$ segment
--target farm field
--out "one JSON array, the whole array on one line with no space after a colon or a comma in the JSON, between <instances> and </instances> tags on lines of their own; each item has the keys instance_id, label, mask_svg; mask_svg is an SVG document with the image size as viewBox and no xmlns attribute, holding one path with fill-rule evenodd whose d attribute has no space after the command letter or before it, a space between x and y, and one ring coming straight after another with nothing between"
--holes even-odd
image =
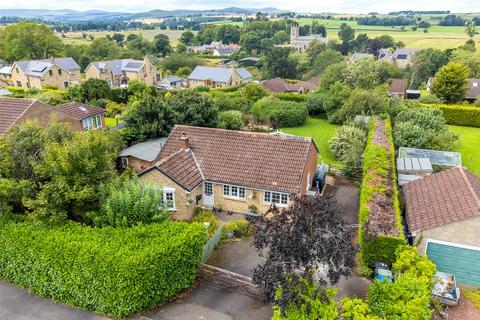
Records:
<instances>
[{"instance_id":1,"label":"farm field","mask_svg":"<svg viewBox=\"0 0 480 320\"><path fill-rule=\"evenodd\" d=\"M127 36L130 34L140 34L146 39L151 41L156 35L160 34L164 34L168 36L173 46L176 46L180 37L184 30L161 30L159 29L149 30L137 29L139 30L115 31L87 31L83 33L88 35L92 34L94 38L99 38L104 37L107 35L112 35L115 33L121 33ZM63 41L68 44L86 44L92 41L83 39L82 34L83 32L69 32L65 34L65 38L63 38ZM197 33L194 30L193 33Z\"/></svg>"},{"instance_id":2,"label":"farm field","mask_svg":"<svg viewBox=\"0 0 480 320\"><path fill-rule=\"evenodd\" d=\"M282 131L286 133L299 136L312 137L316 144L319 149L319 155L317 161L318 163L339 164L334 158L330 151L328 140L333 136L337 126L329 123L325 116L322 117L308 117L306 123L299 127L287 128L283 128Z\"/></svg>"},{"instance_id":3,"label":"farm field","mask_svg":"<svg viewBox=\"0 0 480 320\"><path fill-rule=\"evenodd\" d=\"M479 175L480 175L480 128L457 126L449 126L449 129L453 132L457 133L460 137L460 142L457 151L462 153L462 165L467 168L471 171Z\"/></svg>"},{"instance_id":4,"label":"farm field","mask_svg":"<svg viewBox=\"0 0 480 320\"><path fill-rule=\"evenodd\" d=\"M329 20L325 19L300 18L295 20L301 25L310 24L315 20L326 27L328 36L332 40L338 40L338 34L339 28L342 23L346 23L356 30L356 34L365 33L371 38L387 34L391 36L397 41L402 41L409 48L415 48L422 49L431 47L441 49L456 48L464 44L469 38L465 31L465 27L433 26L430 28L428 33L424 33L422 28L417 31L412 31L410 27L406 27L406 31L402 31L400 27L376 26L372 26L358 25L357 21ZM480 36L478 35L474 38L478 46L480 46ZM226 22L229 24L235 24L232 22Z\"/></svg>"}]
</instances>

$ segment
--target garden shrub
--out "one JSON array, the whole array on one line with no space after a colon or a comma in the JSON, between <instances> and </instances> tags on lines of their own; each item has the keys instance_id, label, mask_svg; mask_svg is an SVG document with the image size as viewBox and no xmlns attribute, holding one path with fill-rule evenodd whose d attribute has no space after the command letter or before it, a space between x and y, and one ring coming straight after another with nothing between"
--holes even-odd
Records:
<instances>
[{"instance_id":1,"label":"garden shrub","mask_svg":"<svg viewBox=\"0 0 480 320\"><path fill-rule=\"evenodd\" d=\"M37 99L42 102L50 105L55 106L66 102L66 96L63 92L61 93L56 92L52 91L44 91L33 97Z\"/></svg>"},{"instance_id":2,"label":"garden shrub","mask_svg":"<svg viewBox=\"0 0 480 320\"><path fill-rule=\"evenodd\" d=\"M475 106L454 105L438 104L421 104L421 106L436 108L440 109L442 112L447 124L452 125L464 126L475 127L480 127L480 108Z\"/></svg>"},{"instance_id":3,"label":"garden shrub","mask_svg":"<svg viewBox=\"0 0 480 320\"><path fill-rule=\"evenodd\" d=\"M288 101L283 101L275 97L265 97L255 103L252 109L253 114L258 120L269 123L274 127L280 128L281 127L294 127L303 125L306 120L308 112L304 104Z\"/></svg>"},{"instance_id":4,"label":"garden shrub","mask_svg":"<svg viewBox=\"0 0 480 320\"><path fill-rule=\"evenodd\" d=\"M232 130L239 130L243 123L243 116L241 112L239 111L234 110L230 110L228 111L220 112L219 114L219 118L218 122L219 124L219 128L227 129Z\"/></svg>"},{"instance_id":5,"label":"garden shrub","mask_svg":"<svg viewBox=\"0 0 480 320\"><path fill-rule=\"evenodd\" d=\"M18 87L9 86L7 89L14 94L25 94L25 89Z\"/></svg>"},{"instance_id":6,"label":"garden shrub","mask_svg":"<svg viewBox=\"0 0 480 320\"><path fill-rule=\"evenodd\" d=\"M309 94L289 93L278 93L274 95L279 99L284 101L288 101L300 103L305 103L308 98L314 94Z\"/></svg>"},{"instance_id":7,"label":"garden shrub","mask_svg":"<svg viewBox=\"0 0 480 320\"><path fill-rule=\"evenodd\" d=\"M348 124L338 128L329 141L330 150L337 160L341 161L346 166L343 173L350 175L357 172L361 165L361 157L365 148L367 138L364 130L352 124Z\"/></svg>"},{"instance_id":8,"label":"garden shrub","mask_svg":"<svg viewBox=\"0 0 480 320\"><path fill-rule=\"evenodd\" d=\"M240 238L248 237L250 234L250 226L248 222L249 221L241 220L233 220L228 222L225 228L226 232L233 232L235 237Z\"/></svg>"},{"instance_id":9,"label":"garden shrub","mask_svg":"<svg viewBox=\"0 0 480 320\"><path fill-rule=\"evenodd\" d=\"M165 302L175 294L191 286L195 279L206 237L204 227L198 223L166 222L129 228L100 228L88 227L72 222L59 226L47 225L31 222L16 223L0 217L0 278L29 289L31 293L110 316L120 318Z\"/></svg>"},{"instance_id":10,"label":"garden shrub","mask_svg":"<svg viewBox=\"0 0 480 320\"><path fill-rule=\"evenodd\" d=\"M194 215L192 221L195 222L199 222L203 224L204 222L208 222L209 223L208 232L210 238L217 229L219 224L217 219L213 211L201 208L202 207L196 207L194 211Z\"/></svg>"},{"instance_id":11,"label":"garden shrub","mask_svg":"<svg viewBox=\"0 0 480 320\"><path fill-rule=\"evenodd\" d=\"M371 122L371 127L364 154L363 173L360 202L359 217L359 239L361 262L369 268L374 262L379 261L391 264L395 261L395 250L400 244L405 243L398 195L394 151L390 121L381 121L375 118Z\"/></svg>"},{"instance_id":12,"label":"garden shrub","mask_svg":"<svg viewBox=\"0 0 480 320\"><path fill-rule=\"evenodd\" d=\"M44 84L44 89L58 90L58 86L54 84L46 84L45 86Z\"/></svg>"}]
</instances>

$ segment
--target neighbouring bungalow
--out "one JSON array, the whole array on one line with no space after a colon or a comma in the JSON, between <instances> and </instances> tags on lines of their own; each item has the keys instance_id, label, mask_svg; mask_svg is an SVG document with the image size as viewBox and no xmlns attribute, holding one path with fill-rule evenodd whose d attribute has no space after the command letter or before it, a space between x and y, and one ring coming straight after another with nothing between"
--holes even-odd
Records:
<instances>
[{"instance_id":1,"label":"neighbouring bungalow","mask_svg":"<svg viewBox=\"0 0 480 320\"><path fill-rule=\"evenodd\" d=\"M119 159L118 163L120 167L124 169L128 168L132 168L135 172L139 173L143 171L148 168L152 167L158 160L159 155L162 148L167 138L158 138L135 144L121 151L119 155Z\"/></svg>"},{"instance_id":2,"label":"neighbouring bungalow","mask_svg":"<svg viewBox=\"0 0 480 320\"><path fill-rule=\"evenodd\" d=\"M358 53L351 54L349 57L348 63L351 64L353 64L361 60L366 58L370 58L374 59L374 55L369 53L365 53L357 52Z\"/></svg>"},{"instance_id":3,"label":"neighbouring bungalow","mask_svg":"<svg viewBox=\"0 0 480 320\"><path fill-rule=\"evenodd\" d=\"M100 126L104 124L103 116L104 110L99 108L77 103L66 104L54 107L36 100L11 98L0 98L0 135L7 133L12 127L28 120L36 120L42 125L46 125L51 122L69 123L75 131L81 131Z\"/></svg>"},{"instance_id":4,"label":"neighbouring bungalow","mask_svg":"<svg viewBox=\"0 0 480 320\"><path fill-rule=\"evenodd\" d=\"M405 98L406 94L407 84L407 80L403 79L390 79L388 80L389 86L389 90L388 88L389 96L393 99L398 99L402 100Z\"/></svg>"},{"instance_id":5,"label":"neighbouring bungalow","mask_svg":"<svg viewBox=\"0 0 480 320\"><path fill-rule=\"evenodd\" d=\"M246 69L242 68L227 68L215 67L197 66L189 76L187 79L188 87L193 88L199 86L206 86L214 88L219 87L235 86L240 84L247 83L252 81L253 77Z\"/></svg>"},{"instance_id":6,"label":"neighbouring bungalow","mask_svg":"<svg viewBox=\"0 0 480 320\"><path fill-rule=\"evenodd\" d=\"M154 165L139 174L140 180L163 188L165 200L170 201L170 208L175 219L184 220L191 219L195 207L220 208L224 211L246 213L257 209L259 213L264 212L273 204L286 208L291 202L291 195L303 195L312 190L313 181L317 171L317 161L318 149L311 138L276 135L180 125L175 125L160 152L159 159Z\"/></svg>"},{"instance_id":7,"label":"neighbouring bungalow","mask_svg":"<svg viewBox=\"0 0 480 320\"><path fill-rule=\"evenodd\" d=\"M408 229L412 236L412 243L417 246L420 253L426 253L430 259L435 262L439 271L455 274L459 283L480 286L480 239L479 235L480 225L480 178L472 173L462 168L452 168L445 171L427 176L423 178L406 184L403 188L405 203L405 212Z\"/></svg>"},{"instance_id":8,"label":"neighbouring bungalow","mask_svg":"<svg viewBox=\"0 0 480 320\"><path fill-rule=\"evenodd\" d=\"M48 85L55 86L60 90L65 90L69 85L80 84L81 77L80 74L80 66L72 58L68 57L69 58L58 58L41 60L21 61L16 61L12 64L11 71L11 78L14 86L26 89L34 88L43 89Z\"/></svg>"},{"instance_id":9,"label":"neighbouring bungalow","mask_svg":"<svg viewBox=\"0 0 480 320\"><path fill-rule=\"evenodd\" d=\"M112 87L116 88L121 87L128 87L128 83L133 80L136 80L144 83L148 85L155 85L161 82L162 78L161 71L154 66L146 56L143 60L124 59L118 60L91 62L85 70L87 80L93 78L104 80Z\"/></svg>"},{"instance_id":10,"label":"neighbouring bungalow","mask_svg":"<svg viewBox=\"0 0 480 320\"><path fill-rule=\"evenodd\" d=\"M467 92L465 96L466 100L472 103L476 101L476 100L480 98L480 79L473 78L469 78L468 80L467 78ZM426 90L429 94L431 91L431 86L433 83L435 79L435 77L430 77L427 82L426 86Z\"/></svg>"},{"instance_id":11,"label":"neighbouring bungalow","mask_svg":"<svg viewBox=\"0 0 480 320\"><path fill-rule=\"evenodd\" d=\"M284 92L297 93L302 93L314 92L318 88L319 82L319 78L314 77L307 81L303 81L289 82L281 78L277 78L266 80L262 82L262 86L269 91L273 93L280 93Z\"/></svg>"},{"instance_id":12,"label":"neighbouring bungalow","mask_svg":"<svg viewBox=\"0 0 480 320\"><path fill-rule=\"evenodd\" d=\"M182 87L185 80L183 78L176 76L168 76L164 78L163 78L161 82L161 87L168 89L180 88Z\"/></svg>"},{"instance_id":13,"label":"neighbouring bungalow","mask_svg":"<svg viewBox=\"0 0 480 320\"><path fill-rule=\"evenodd\" d=\"M413 58L419 50L417 49L403 48L399 48L393 52L390 51L390 49L380 49L379 51L378 60L392 63L396 64L399 68L404 68L411 64Z\"/></svg>"}]
</instances>

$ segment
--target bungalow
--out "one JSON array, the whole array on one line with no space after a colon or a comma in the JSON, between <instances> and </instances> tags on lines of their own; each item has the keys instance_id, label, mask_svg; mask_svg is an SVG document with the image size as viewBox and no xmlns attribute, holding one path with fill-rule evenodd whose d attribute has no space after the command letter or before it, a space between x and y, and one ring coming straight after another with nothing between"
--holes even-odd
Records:
<instances>
[{"instance_id":1,"label":"bungalow","mask_svg":"<svg viewBox=\"0 0 480 320\"><path fill-rule=\"evenodd\" d=\"M319 78L314 77L307 81L288 82L281 78L276 78L268 80L262 81L262 86L269 91L275 93L289 92L294 93L300 93L315 92L319 84Z\"/></svg>"},{"instance_id":2,"label":"bungalow","mask_svg":"<svg viewBox=\"0 0 480 320\"><path fill-rule=\"evenodd\" d=\"M143 60L124 59L118 60L91 62L85 70L87 80L93 78L104 80L108 82L111 87L127 87L130 80L137 80L149 85L155 85L160 82L162 79L161 71L154 66L146 56Z\"/></svg>"},{"instance_id":3,"label":"bungalow","mask_svg":"<svg viewBox=\"0 0 480 320\"><path fill-rule=\"evenodd\" d=\"M11 77L14 86L26 89L33 88L43 89L48 85L55 85L59 90L64 90L70 85L75 84L79 84L81 79L80 72L80 66L72 58L68 57L69 58L58 58L42 60L18 61L14 62L11 68Z\"/></svg>"},{"instance_id":4,"label":"bungalow","mask_svg":"<svg viewBox=\"0 0 480 320\"><path fill-rule=\"evenodd\" d=\"M188 87L193 88L199 86L206 86L214 88L219 87L234 86L250 82L252 81L253 77L246 69L242 68L229 68L213 67L197 66L189 76L187 79Z\"/></svg>"},{"instance_id":5,"label":"bungalow","mask_svg":"<svg viewBox=\"0 0 480 320\"><path fill-rule=\"evenodd\" d=\"M467 92L464 98L470 102L473 102L480 98L480 79L472 78L468 79L467 80ZM429 94L431 91L431 87L434 81L435 81L435 77L430 77L427 82L426 86L426 90Z\"/></svg>"},{"instance_id":6,"label":"bungalow","mask_svg":"<svg viewBox=\"0 0 480 320\"><path fill-rule=\"evenodd\" d=\"M97 128L104 125L103 115L104 110L99 108L77 103L66 104L54 107L36 100L11 98L0 98L0 135L7 133L10 128L16 125L24 122L28 120L37 120L41 125L46 125L52 121L70 124L75 131L82 131L91 128Z\"/></svg>"},{"instance_id":7,"label":"bungalow","mask_svg":"<svg viewBox=\"0 0 480 320\"><path fill-rule=\"evenodd\" d=\"M458 282L471 285L480 286L480 239L479 235L480 225L480 178L466 170L462 168L452 168L442 172L427 176L423 178L406 184L403 188L405 203L405 210L406 220L413 244L417 246L420 253L426 253L430 259L435 262L439 271L455 274Z\"/></svg>"},{"instance_id":8,"label":"bungalow","mask_svg":"<svg viewBox=\"0 0 480 320\"><path fill-rule=\"evenodd\" d=\"M121 151L119 155L119 166L124 169L128 168L132 168L135 172L139 173L143 171L148 168L152 167L158 159L158 157L163 146L165 144L166 138L158 138L135 144Z\"/></svg>"},{"instance_id":9,"label":"bungalow","mask_svg":"<svg viewBox=\"0 0 480 320\"><path fill-rule=\"evenodd\" d=\"M292 195L303 195L312 189L313 180L317 170L316 162L318 150L312 138L296 137L198 127L175 125L159 154L158 161L152 166L139 174L140 180L162 187L165 199L171 201L170 208L175 219L186 220L191 218L195 207L198 206L222 208L222 210L243 213L256 209L260 212L264 212L273 204L282 207L288 206Z\"/></svg>"},{"instance_id":10,"label":"bungalow","mask_svg":"<svg viewBox=\"0 0 480 320\"><path fill-rule=\"evenodd\" d=\"M183 78L176 76L168 76L164 78L163 78L161 82L161 87L168 89L181 88L185 80Z\"/></svg>"},{"instance_id":11,"label":"bungalow","mask_svg":"<svg viewBox=\"0 0 480 320\"><path fill-rule=\"evenodd\" d=\"M399 99L403 100L405 98L407 86L407 81L404 79L390 79L388 80L389 86L389 90L388 88L389 96L393 99Z\"/></svg>"}]
</instances>

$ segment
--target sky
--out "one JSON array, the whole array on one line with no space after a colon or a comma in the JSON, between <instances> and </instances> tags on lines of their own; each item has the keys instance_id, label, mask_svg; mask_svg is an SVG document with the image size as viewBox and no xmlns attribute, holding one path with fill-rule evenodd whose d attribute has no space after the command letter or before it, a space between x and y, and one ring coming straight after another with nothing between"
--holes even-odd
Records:
<instances>
[{"instance_id":1,"label":"sky","mask_svg":"<svg viewBox=\"0 0 480 320\"><path fill-rule=\"evenodd\" d=\"M131 12L149 11L155 9L171 10L176 9L218 9L233 6L247 8L253 8L272 7L300 12L311 12L320 13L324 12L345 13L353 13L386 12L402 10L449 10L453 12L480 12L480 0L376 0L295 0L235 0L231 1L219 0L18 0L14 1L0 0L0 9L71 9L80 11L89 10L101 10Z\"/></svg>"}]
</instances>

